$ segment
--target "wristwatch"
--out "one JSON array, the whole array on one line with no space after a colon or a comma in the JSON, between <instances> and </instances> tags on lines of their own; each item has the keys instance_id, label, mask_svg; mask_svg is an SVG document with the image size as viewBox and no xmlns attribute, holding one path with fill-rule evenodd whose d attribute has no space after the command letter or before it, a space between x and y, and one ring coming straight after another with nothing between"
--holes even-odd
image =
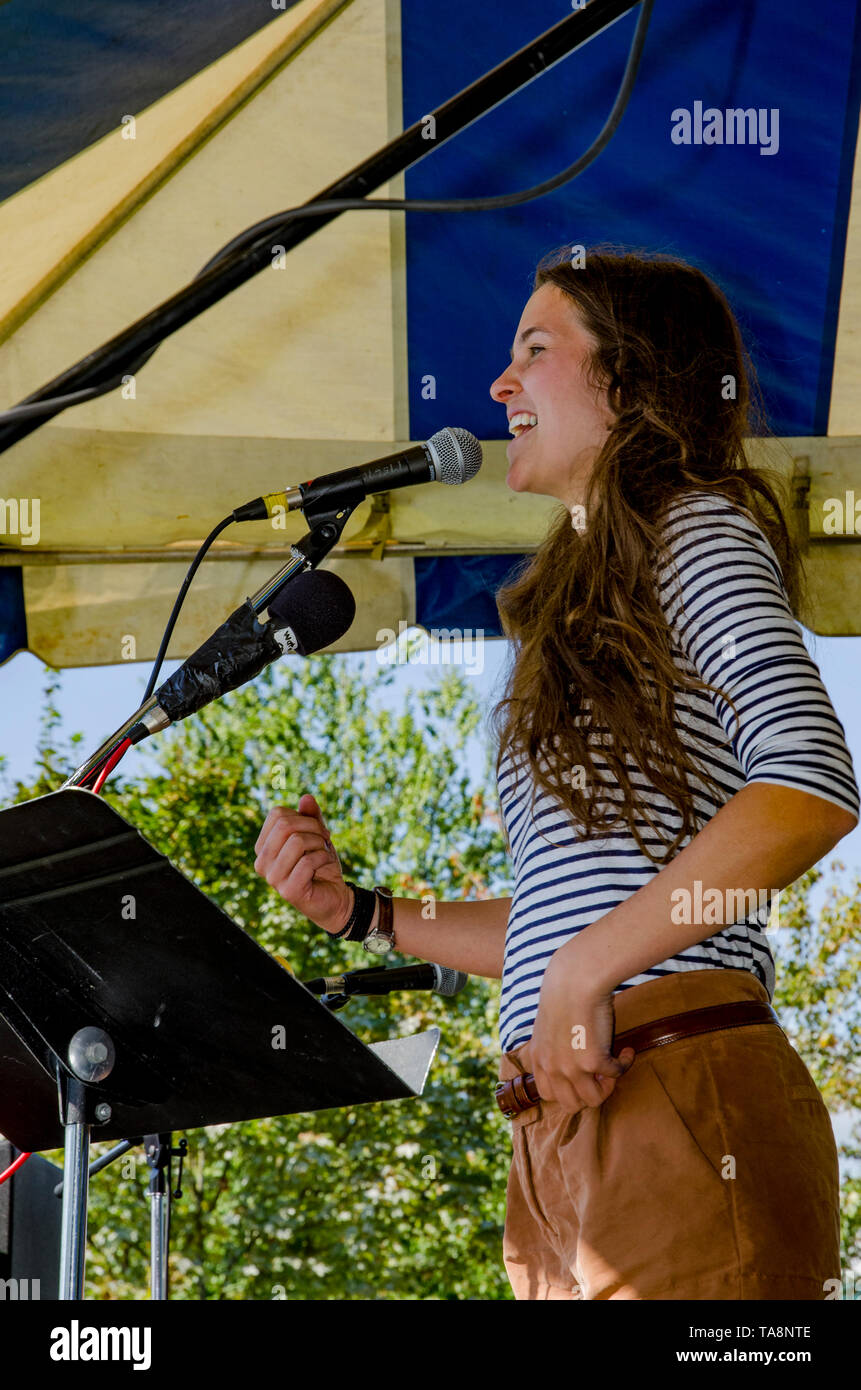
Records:
<instances>
[{"instance_id":1,"label":"wristwatch","mask_svg":"<svg viewBox=\"0 0 861 1390\"><path fill-rule=\"evenodd\" d=\"M375 885L374 889L379 905L379 918L377 926L368 933L363 942L363 949L373 954L380 955L388 953L394 946L393 909L393 893L391 889L383 886Z\"/></svg>"}]
</instances>

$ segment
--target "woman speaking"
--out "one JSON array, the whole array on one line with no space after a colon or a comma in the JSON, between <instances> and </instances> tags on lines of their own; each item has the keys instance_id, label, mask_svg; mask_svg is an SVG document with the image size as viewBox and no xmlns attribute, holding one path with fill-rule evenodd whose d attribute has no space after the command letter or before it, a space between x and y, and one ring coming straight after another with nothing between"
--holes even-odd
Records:
<instances>
[{"instance_id":1,"label":"woman speaking","mask_svg":"<svg viewBox=\"0 0 861 1390\"><path fill-rule=\"evenodd\" d=\"M743 444L753 425L752 374L735 319L721 291L701 271L670 257L595 249L575 259L565 247L540 261L506 368L489 389L509 417L508 488L557 498L561 504L538 550L496 598L512 656L506 691L496 710L498 792L515 882L512 898L438 904L434 921L421 917L422 903L346 884L321 810L311 795L269 812L257 842L255 869L285 900L330 934L501 980L499 1099L513 1129L502 1255L516 1299L817 1300L840 1270L838 1157L827 1108L771 1007L776 974L766 928L777 893L830 851L858 822L858 790L844 732L799 630L801 568L769 476L749 464Z\"/></svg>"}]
</instances>

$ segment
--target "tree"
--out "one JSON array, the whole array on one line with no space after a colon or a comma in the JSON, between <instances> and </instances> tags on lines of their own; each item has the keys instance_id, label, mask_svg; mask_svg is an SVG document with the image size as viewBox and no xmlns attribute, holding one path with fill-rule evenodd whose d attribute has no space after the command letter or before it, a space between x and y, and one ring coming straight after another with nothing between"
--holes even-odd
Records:
<instances>
[{"instance_id":1,"label":"tree","mask_svg":"<svg viewBox=\"0 0 861 1390\"><path fill-rule=\"evenodd\" d=\"M510 1136L491 1096L498 1058L498 983L477 979L451 1001L413 995L354 1001L340 1017L366 1042L439 1025L443 1038L423 1099L218 1126L190 1132L183 1200L174 1206L171 1236L171 1296L182 1299L510 1299L500 1253ZM496 817L489 761L476 783L465 773L465 750L482 717L464 679L452 673L435 689L408 697L397 714L378 700L393 678L391 670L353 670L342 657L317 656L302 665L277 667L154 740L154 769L145 770L133 750L105 788L105 797L265 948L287 960L299 979L367 963L360 948L333 942L294 913L253 871L253 844L271 804L295 804L303 791L312 791L324 809L346 876L363 883L387 882L400 897L474 898L511 892L510 872ZM861 880L845 890L835 881L817 918L808 898L823 872L816 867L781 895L779 928L771 937L778 970L774 1008L834 1114L861 1110L859 1035L861 961ZM141 1155L125 1157L91 1184L88 1297L139 1299L148 1283L147 1169ZM61 745L56 673L48 671L36 779L7 788L7 803L54 791L80 759L80 734ZM845 1167L841 1205L843 1268L861 1270L861 1134L857 1123L840 1151Z\"/></svg>"},{"instance_id":2,"label":"tree","mask_svg":"<svg viewBox=\"0 0 861 1390\"><path fill-rule=\"evenodd\" d=\"M835 877L829 883L825 903L817 918L810 912L809 892L824 876L818 866L808 871L781 898L779 928L773 942L777 975L774 1005L787 1035L809 1069L832 1115L855 1112L848 1140L837 1145L843 1168L841 1191L841 1235L843 1271L855 1270L856 1298L861 1299L861 1121L861 992L861 878L856 874L848 891ZM846 867L837 860L831 864L832 874ZM854 1280L846 1281L849 1298Z\"/></svg>"},{"instance_id":3,"label":"tree","mask_svg":"<svg viewBox=\"0 0 861 1390\"><path fill-rule=\"evenodd\" d=\"M443 1034L424 1098L213 1127L190 1132L183 1199L174 1206L171 1235L171 1293L173 1298L260 1299L497 1299L511 1296L501 1257L501 1236L510 1142L507 1124L495 1106L498 983L474 978L457 998L401 994L353 1001L339 1016L366 1042L438 1025ZM407 697L399 714L379 703L392 672L351 672L343 658L320 655L301 665L276 667L153 741L157 768L141 775L131 752L102 794L265 949L286 959L299 979L368 964L360 946L336 943L303 919L253 872L254 842L272 804L295 805L303 791L313 791L325 813L347 877L361 883L385 882L400 896L474 898L508 892L506 856L488 792L489 768L475 786L465 770L466 747L482 716L462 677L450 673L437 689ZM147 1166L139 1150L96 1177L91 1186L88 1297L140 1299L148 1285ZM62 758L50 676L37 780L30 788L17 783L12 801L55 790L81 756Z\"/></svg>"}]
</instances>

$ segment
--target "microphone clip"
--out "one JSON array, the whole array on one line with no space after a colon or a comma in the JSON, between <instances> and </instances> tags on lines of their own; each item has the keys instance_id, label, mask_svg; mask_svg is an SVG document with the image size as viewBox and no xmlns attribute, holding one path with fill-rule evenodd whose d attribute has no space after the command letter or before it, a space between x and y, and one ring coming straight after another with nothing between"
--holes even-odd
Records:
<instances>
[{"instance_id":1,"label":"microphone clip","mask_svg":"<svg viewBox=\"0 0 861 1390\"><path fill-rule=\"evenodd\" d=\"M344 1006L348 1004L353 996L340 993L324 993L320 998L320 1003L324 1005L330 1012L335 1012L341 1010Z\"/></svg>"}]
</instances>

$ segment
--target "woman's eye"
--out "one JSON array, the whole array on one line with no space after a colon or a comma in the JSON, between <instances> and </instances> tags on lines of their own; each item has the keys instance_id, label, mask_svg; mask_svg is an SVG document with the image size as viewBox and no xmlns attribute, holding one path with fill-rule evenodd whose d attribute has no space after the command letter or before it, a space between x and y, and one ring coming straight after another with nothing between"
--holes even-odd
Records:
<instances>
[{"instance_id":1,"label":"woman's eye","mask_svg":"<svg viewBox=\"0 0 861 1390\"><path fill-rule=\"evenodd\" d=\"M530 352L543 350L543 346L541 345L532 344L529 348Z\"/></svg>"}]
</instances>

